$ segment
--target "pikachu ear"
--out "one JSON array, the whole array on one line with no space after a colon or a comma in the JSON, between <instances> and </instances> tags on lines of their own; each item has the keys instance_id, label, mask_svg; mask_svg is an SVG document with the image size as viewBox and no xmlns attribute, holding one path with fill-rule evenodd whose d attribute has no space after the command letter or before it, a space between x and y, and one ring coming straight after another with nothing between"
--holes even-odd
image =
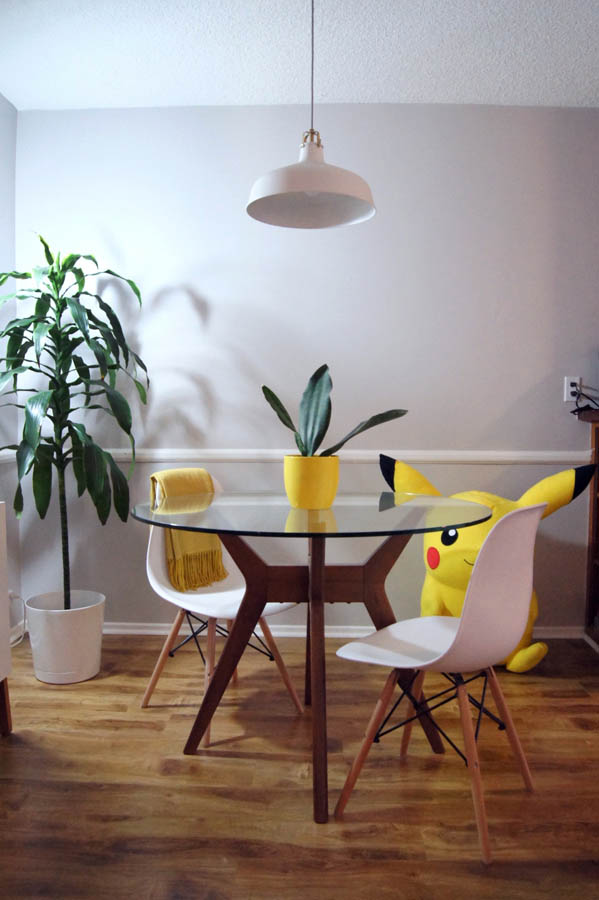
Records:
<instances>
[{"instance_id":1,"label":"pikachu ear","mask_svg":"<svg viewBox=\"0 0 599 900\"><path fill-rule=\"evenodd\" d=\"M439 491L419 472L405 463L382 454L379 457L381 471L386 481L394 492L403 492L433 495L440 495Z\"/></svg>"},{"instance_id":2,"label":"pikachu ear","mask_svg":"<svg viewBox=\"0 0 599 900\"><path fill-rule=\"evenodd\" d=\"M544 518L575 499L588 485L595 471L596 465L588 465L562 471L539 481L524 493L517 502L519 506L533 505L539 503L546 503L547 507L543 514Z\"/></svg>"}]
</instances>

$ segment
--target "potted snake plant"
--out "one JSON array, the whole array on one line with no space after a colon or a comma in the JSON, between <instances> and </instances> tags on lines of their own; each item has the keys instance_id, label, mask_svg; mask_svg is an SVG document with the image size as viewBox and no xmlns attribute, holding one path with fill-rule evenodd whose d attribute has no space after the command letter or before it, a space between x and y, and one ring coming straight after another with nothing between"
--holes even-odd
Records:
<instances>
[{"instance_id":1,"label":"potted snake plant","mask_svg":"<svg viewBox=\"0 0 599 900\"><path fill-rule=\"evenodd\" d=\"M34 503L41 520L46 516L56 481L62 557L62 589L26 600L27 617L36 678L50 683L69 683L92 678L100 669L104 594L71 588L66 477L73 476L79 498L87 492L103 525L113 506L120 519L126 522L129 511L128 479L108 451L102 448L82 423L88 412L100 410L110 416L128 437L132 448L131 469L136 459L130 405L116 386L118 376L129 376L142 403L146 403L148 382L146 366L128 344L116 312L98 293L94 282L101 274L125 281L141 306L140 292L135 282L107 268L101 271L93 254L54 254L41 236L46 265L24 272L15 271L0 273L0 287L10 279L25 283L0 299L0 306L12 299L24 310L0 331L4 343L0 364L0 386L6 406L16 406L23 418L19 443L0 448L16 451L17 485L13 506L19 518L24 504L22 481L31 475Z\"/></svg>"},{"instance_id":2,"label":"potted snake plant","mask_svg":"<svg viewBox=\"0 0 599 900\"><path fill-rule=\"evenodd\" d=\"M350 439L371 428L405 415L407 410L393 409L380 413L361 422L340 440L318 453L329 427L332 408L331 399L332 381L327 364L323 364L311 376L302 396L299 408L298 428L277 395L266 385L262 386L263 395L282 423L293 432L299 454L284 456L284 484L291 507L305 509L327 509L331 507L337 491L339 472L339 459L337 453Z\"/></svg>"}]
</instances>

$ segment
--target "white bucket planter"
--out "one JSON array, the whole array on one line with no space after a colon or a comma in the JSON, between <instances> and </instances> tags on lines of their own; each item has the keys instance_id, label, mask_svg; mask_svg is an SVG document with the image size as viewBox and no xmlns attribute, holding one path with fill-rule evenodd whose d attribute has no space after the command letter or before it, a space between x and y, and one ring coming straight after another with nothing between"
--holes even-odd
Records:
<instances>
[{"instance_id":1,"label":"white bucket planter","mask_svg":"<svg viewBox=\"0 0 599 900\"><path fill-rule=\"evenodd\" d=\"M37 595L27 600L25 604L35 677L42 682L57 684L75 683L93 678L100 671L102 634L104 615L105 596L97 592L85 590L72 590L71 595L71 609L63 610L63 592L54 592Z\"/></svg>"}]
</instances>

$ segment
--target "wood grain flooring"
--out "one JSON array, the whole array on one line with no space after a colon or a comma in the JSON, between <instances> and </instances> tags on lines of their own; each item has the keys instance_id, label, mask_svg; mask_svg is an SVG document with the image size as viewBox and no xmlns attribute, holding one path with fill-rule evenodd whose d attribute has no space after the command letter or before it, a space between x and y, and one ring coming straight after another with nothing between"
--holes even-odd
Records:
<instances>
[{"instance_id":1,"label":"wood grain flooring","mask_svg":"<svg viewBox=\"0 0 599 900\"><path fill-rule=\"evenodd\" d=\"M263 898L457 900L468 896L509 900L540 898L599 898L599 657L583 641L552 641L547 659L528 674L498 673L531 767L536 792L526 793L506 738L490 722L484 725L479 744L494 862L488 868L481 864L467 771L454 752L433 756L420 728L414 729L407 762L398 762L401 733L390 735L373 747L341 822L313 823L309 712L298 717L273 663L257 653L247 653L212 723L212 746L188 757L181 753L202 694L203 674L197 650L187 646L168 662L148 709L139 706L162 641L161 637L105 636L102 672L95 680L72 686L45 686L34 679L27 642L13 649L13 674L9 680L14 733L0 740L0 897L11 900L23 898L173 900L259 900ZM327 651L330 810L331 814L385 675L385 670L346 662L333 655L340 642L328 640ZM281 638L278 642L296 686L303 685L303 640ZM439 710L439 718L452 736L460 733L456 707ZM436 676L426 681L429 694Z\"/></svg>"}]
</instances>

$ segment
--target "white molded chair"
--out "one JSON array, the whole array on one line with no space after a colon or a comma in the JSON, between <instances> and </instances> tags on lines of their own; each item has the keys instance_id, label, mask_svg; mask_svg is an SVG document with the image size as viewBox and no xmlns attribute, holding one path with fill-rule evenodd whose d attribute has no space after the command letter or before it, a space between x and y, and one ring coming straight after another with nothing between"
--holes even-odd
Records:
<instances>
[{"instance_id":1,"label":"white molded chair","mask_svg":"<svg viewBox=\"0 0 599 900\"><path fill-rule=\"evenodd\" d=\"M166 528L151 526L146 561L147 576L153 590L164 599L178 607L177 615L163 646L142 700L142 707L146 708L168 657L172 650L186 614L193 633L194 627L191 618L200 619L200 627L195 629L194 637L205 629L207 633L205 668L205 689L209 682L215 667L215 649L217 629L222 633L223 629L217 624L218 620L225 620L230 628L237 614L245 592L245 579L230 554L222 547L223 563L228 573L227 578L210 586L191 591L181 592L174 588L169 579L166 561L165 540ZM291 608L295 603L266 603L259 622L267 647L275 661L285 685L298 712L303 713L303 708L265 618ZM207 730L202 741L203 746L209 746L211 729Z\"/></svg>"},{"instance_id":2,"label":"white molded chair","mask_svg":"<svg viewBox=\"0 0 599 900\"><path fill-rule=\"evenodd\" d=\"M346 644L336 652L340 657L358 662L393 667L375 707L362 744L349 772L335 811L336 819L341 817L373 741L378 736L401 669L416 672L412 685L402 696L407 696L409 707L407 718L399 725L404 728L400 756L406 755L413 721L421 715L431 715L422 690L425 671L433 671L447 675L452 685L448 690L458 701L465 746L465 759L470 774L475 813L483 861L490 862L488 830L476 740L482 714L488 712L484 706L484 688L480 704L469 696L463 674L477 672L489 686L528 791L533 789L529 768L493 667L507 657L520 640L526 626L533 581L533 559L536 531L546 504L516 509L498 520L487 536L477 556L469 582L461 618L434 616L409 619L388 626L363 639ZM475 734L470 707L471 703L478 708L478 722Z\"/></svg>"}]
</instances>

